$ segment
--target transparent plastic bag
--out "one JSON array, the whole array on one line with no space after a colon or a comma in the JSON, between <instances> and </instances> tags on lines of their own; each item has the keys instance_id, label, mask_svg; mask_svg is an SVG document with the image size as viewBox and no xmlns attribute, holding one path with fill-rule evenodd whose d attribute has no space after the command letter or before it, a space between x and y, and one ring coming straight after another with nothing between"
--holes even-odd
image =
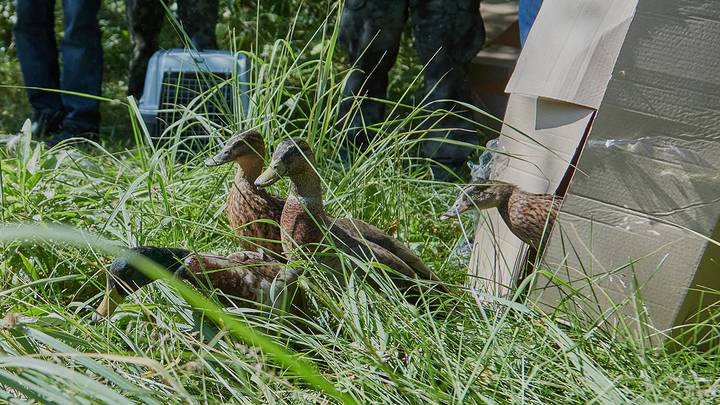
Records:
<instances>
[{"instance_id":1,"label":"transparent plastic bag","mask_svg":"<svg viewBox=\"0 0 720 405\"><path fill-rule=\"evenodd\" d=\"M473 183L479 183L495 177L508 166L508 161L504 146L501 143L499 138L496 138L487 142L485 151L481 155L477 164L473 162L468 162L468 165L471 171L471 178Z\"/></svg>"}]
</instances>

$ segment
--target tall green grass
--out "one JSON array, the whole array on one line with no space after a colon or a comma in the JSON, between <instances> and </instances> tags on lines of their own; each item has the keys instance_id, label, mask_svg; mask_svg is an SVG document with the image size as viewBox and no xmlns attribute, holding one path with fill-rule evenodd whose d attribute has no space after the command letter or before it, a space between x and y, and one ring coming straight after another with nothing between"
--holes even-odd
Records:
<instances>
[{"instance_id":1,"label":"tall green grass","mask_svg":"<svg viewBox=\"0 0 720 405\"><path fill-rule=\"evenodd\" d=\"M624 329L603 333L579 315L561 323L528 305L458 288L437 298L439 305L410 304L380 278L383 295L353 277L344 288L325 279L313 261L299 260L291 264L306 271L303 281L314 317L306 319L233 309L219 311L215 301L199 297L181 283L170 280L160 281L134 294L109 321L93 324L90 315L104 293L106 267L120 247L142 244L189 247L198 251L229 253L238 249L238 239L228 228L222 207L234 168L207 169L201 164L214 150L199 151L187 161L177 161L177 146L154 147L139 121L134 102L122 100L128 107L128 118L140 147L119 151L86 141L50 150L30 141L27 132L0 150L1 213L0 242L0 311L5 317L0 324L0 401L15 403L338 403L717 403L720 378L717 350L699 352L688 346L673 351L647 348L639 337ZM167 133L180 139L186 126L198 120L211 129L216 144L238 128L258 128L265 136L270 149L286 137L306 137L315 148L331 214L360 218L397 233L449 284L464 283L467 259L455 256L454 246L462 234L459 224L440 223L437 219L456 195L456 187L431 182L426 162L410 157L423 133L417 129L422 120L440 116L414 105L409 95L390 107L391 117L377 128L384 137L349 166L338 163L338 145L348 129L337 125L341 89L348 70L336 64L334 25L325 22L304 46L293 41L293 33L250 54L253 64L250 104L247 114L228 113L225 125L213 125L194 109L178 110L185 119ZM282 195L288 186L283 182L271 190Z\"/></svg>"}]
</instances>

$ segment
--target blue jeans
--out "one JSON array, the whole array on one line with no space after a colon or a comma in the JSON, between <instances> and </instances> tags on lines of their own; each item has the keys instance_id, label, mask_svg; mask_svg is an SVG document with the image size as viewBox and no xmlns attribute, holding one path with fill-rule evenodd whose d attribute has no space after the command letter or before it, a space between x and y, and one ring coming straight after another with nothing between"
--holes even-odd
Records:
<instances>
[{"instance_id":1,"label":"blue jeans","mask_svg":"<svg viewBox=\"0 0 720 405\"><path fill-rule=\"evenodd\" d=\"M519 0L518 13L520 33L520 41L523 46L536 17L542 4L542 0Z\"/></svg>"},{"instance_id":2,"label":"blue jeans","mask_svg":"<svg viewBox=\"0 0 720 405\"><path fill-rule=\"evenodd\" d=\"M62 58L62 72L61 74L54 28L54 12L55 0L16 0L17 21L14 30L16 44L25 86L69 91L97 96L101 96L102 70L102 56L101 35L97 16L101 0L62 0L64 19L64 36L60 43ZM27 94L32 108L36 111L56 111L64 113L63 127L73 130L97 132L100 123L99 101L95 99L62 93L27 88Z\"/></svg>"}]
</instances>

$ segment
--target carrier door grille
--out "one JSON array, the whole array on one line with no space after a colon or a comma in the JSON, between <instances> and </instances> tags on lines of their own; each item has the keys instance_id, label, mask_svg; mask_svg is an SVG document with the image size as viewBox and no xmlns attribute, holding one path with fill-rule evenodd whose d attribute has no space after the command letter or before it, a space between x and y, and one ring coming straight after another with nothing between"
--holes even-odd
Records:
<instances>
[{"instance_id":1,"label":"carrier door grille","mask_svg":"<svg viewBox=\"0 0 720 405\"><path fill-rule=\"evenodd\" d=\"M168 124L180 120L187 113L182 106L188 107L192 101L201 96L201 98L193 103L192 110L197 114L217 124L226 125L224 118L231 116L234 109L233 103L232 86L227 85L217 88L219 84L230 78L230 74L226 73L193 71L177 72L168 71L163 74L160 96L159 109L155 131L156 138L162 135ZM191 119L183 123L182 129L183 137L204 138L209 135L203 125L196 120Z\"/></svg>"}]
</instances>

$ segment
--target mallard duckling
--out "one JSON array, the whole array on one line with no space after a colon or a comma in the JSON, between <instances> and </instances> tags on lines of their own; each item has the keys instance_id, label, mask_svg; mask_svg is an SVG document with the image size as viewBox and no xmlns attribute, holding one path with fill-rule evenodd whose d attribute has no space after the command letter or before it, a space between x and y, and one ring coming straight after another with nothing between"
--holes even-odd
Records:
<instances>
[{"instance_id":1,"label":"mallard duckling","mask_svg":"<svg viewBox=\"0 0 720 405\"><path fill-rule=\"evenodd\" d=\"M287 303L286 297L294 297L295 290L293 286L297 278L297 272L284 266L261 252L239 252L226 257L207 254L196 254L187 249L144 246L131 249L128 254L123 255L114 260L108 273L106 296L96 310L94 320L110 316L127 296L153 281L132 264L132 255L139 255L154 262L180 279L187 281L195 286L206 285L221 292L224 303L241 307L262 306L276 308L281 304Z\"/></svg>"},{"instance_id":2,"label":"mallard duckling","mask_svg":"<svg viewBox=\"0 0 720 405\"><path fill-rule=\"evenodd\" d=\"M394 250L401 243L385 233L379 243L365 239L357 233L350 232L327 215L324 208L321 181L314 167L314 155L308 144L304 140L290 139L281 143L273 154L271 163L255 182L258 187L267 187L285 176L291 180L291 187L281 216L282 240L285 253L289 254L296 245L303 247L312 255L312 246L320 244L332 245L344 253L362 260L374 259L408 278L418 278L432 280L438 279L408 248L403 246L403 257L411 256L410 260L401 258ZM336 256L323 255L321 261L339 271L340 263ZM398 286L407 287L412 284L395 278Z\"/></svg>"},{"instance_id":3,"label":"mallard duckling","mask_svg":"<svg viewBox=\"0 0 720 405\"><path fill-rule=\"evenodd\" d=\"M280 228L274 224L280 224L285 200L272 195L254 184L264 164L265 143L262 136L256 130L248 130L233 136L219 153L206 161L206 166L216 166L231 162L237 163L236 175L227 198L227 210L228 222L238 235L264 240L260 245L278 253L282 253ZM338 227L355 237L364 239L384 247L408 264L423 277L432 277L432 271L404 244L376 227L361 220L341 218L330 220ZM257 222L259 220L270 220L274 223ZM246 245L245 249L255 249Z\"/></svg>"},{"instance_id":4,"label":"mallard duckling","mask_svg":"<svg viewBox=\"0 0 720 405\"><path fill-rule=\"evenodd\" d=\"M280 242L280 230L277 225L284 205L284 200L269 194L266 190L257 187L253 184L261 172L264 164L265 145L262 136L256 130L248 130L231 137L220 152L206 161L206 166L216 166L231 162L236 162L237 166L234 180L228 193L226 212L230 226L238 236L247 238L243 245L245 249L254 250L259 246L282 255L282 246Z\"/></svg>"},{"instance_id":5,"label":"mallard duckling","mask_svg":"<svg viewBox=\"0 0 720 405\"><path fill-rule=\"evenodd\" d=\"M540 247L541 242L546 241L550 234L562 201L559 197L548 194L537 194L525 192L513 184L495 180L490 180L483 184L469 186L463 189L453 204L440 219L446 219L458 216L462 213L473 209L482 210L496 208L511 232L521 240L536 249Z\"/></svg>"}]
</instances>

